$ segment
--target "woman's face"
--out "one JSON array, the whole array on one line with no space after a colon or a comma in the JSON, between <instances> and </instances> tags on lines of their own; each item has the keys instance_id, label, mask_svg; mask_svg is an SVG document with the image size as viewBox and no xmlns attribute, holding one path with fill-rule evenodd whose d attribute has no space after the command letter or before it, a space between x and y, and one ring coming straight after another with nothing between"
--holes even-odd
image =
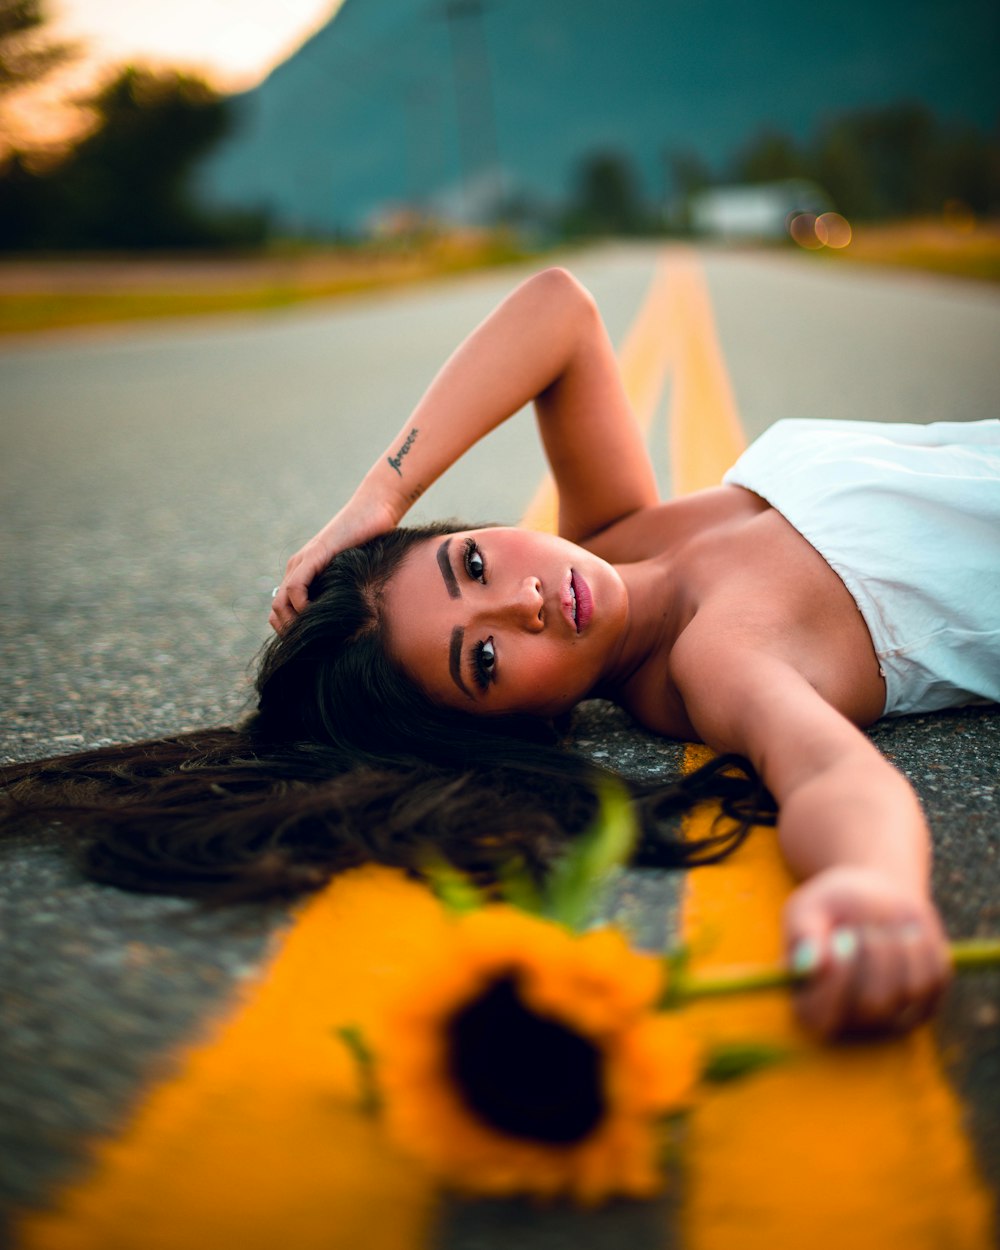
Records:
<instances>
[{"instance_id":1,"label":"woman's face","mask_svg":"<svg viewBox=\"0 0 1000 1250\"><path fill-rule=\"evenodd\" d=\"M420 543L411 551L385 588L384 605L389 653L435 703L487 715L515 712L552 716L568 710L610 672L620 649L629 605L624 585L614 567L583 549L558 537L512 528L493 528L461 532Z\"/></svg>"}]
</instances>

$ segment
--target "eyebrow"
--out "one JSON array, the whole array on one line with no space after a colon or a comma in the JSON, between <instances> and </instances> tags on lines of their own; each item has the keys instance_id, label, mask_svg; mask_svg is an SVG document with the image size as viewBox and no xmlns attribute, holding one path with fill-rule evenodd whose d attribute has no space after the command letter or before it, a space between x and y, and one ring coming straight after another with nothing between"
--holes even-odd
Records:
<instances>
[{"instance_id":1,"label":"eyebrow","mask_svg":"<svg viewBox=\"0 0 1000 1250\"><path fill-rule=\"evenodd\" d=\"M462 596L450 562L449 553L451 538L447 537L437 550L436 558L450 598L455 599Z\"/></svg>"},{"instance_id":2,"label":"eyebrow","mask_svg":"<svg viewBox=\"0 0 1000 1250\"><path fill-rule=\"evenodd\" d=\"M464 681L461 674L461 658L464 639L464 630L462 626L455 626L451 633L449 653L449 666L450 674L455 683L464 694L471 699L473 696Z\"/></svg>"}]
</instances>

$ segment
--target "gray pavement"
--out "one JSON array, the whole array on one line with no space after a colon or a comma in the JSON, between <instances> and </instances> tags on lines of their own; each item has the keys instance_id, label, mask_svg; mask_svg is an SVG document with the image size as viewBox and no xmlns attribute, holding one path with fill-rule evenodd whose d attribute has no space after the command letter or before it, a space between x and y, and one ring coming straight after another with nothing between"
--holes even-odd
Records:
<instances>
[{"instance_id":1,"label":"gray pavement","mask_svg":"<svg viewBox=\"0 0 1000 1250\"><path fill-rule=\"evenodd\" d=\"M246 708L251 659L265 637L267 601L285 559L342 501L455 343L515 283L518 271L499 271L397 293L262 315L71 333L0 344L0 484L6 541L0 556L0 756L19 758L232 721ZM0 994L0 1201L7 1207L45 1202L55 1183L78 1170L85 1136L113 1128L169 1054L259 962L288 917L280 905L207 913L183 901L131 895L83 882L56 842L39 834L0 847ZM738 402L751 435L780 416L862 416L894 420L973 419L998 412L1000 303L993 290L941 279L822 267L805 258L717 253L707 258L707 273ZM991 709L883 722L872 737L916 784L936 835L936 894L954 937L1000 931L1000 715ZM980 1167L1000 1191L1000 978L990 974L956 986L936 1026L943 1056L962 1096ZM666 1244L661 1212L614 1209L584 1225L573 1216L532 1216L517 1204L455 1204L440 1235L448 1249ZM422 500L417 515L516 520L543 469L535 441L523 415L488 440ZM568 262L596 293L614 338L620 340L649 282L651 248L608 248ZM635 732L618 712L593 704L578 715L582 745L637 770L677 770L679 747ZM681 883L674 873L629 874L611 907L634 922L644 943L659 946L673 922Z\"/></svg>"}]
</instances>

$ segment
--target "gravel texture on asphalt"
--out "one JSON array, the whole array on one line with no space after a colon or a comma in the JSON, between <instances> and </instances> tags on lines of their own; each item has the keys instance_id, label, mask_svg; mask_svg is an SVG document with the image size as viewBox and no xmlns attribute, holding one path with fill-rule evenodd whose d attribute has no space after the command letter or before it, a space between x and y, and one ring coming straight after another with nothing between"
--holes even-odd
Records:
<instances>
[{"instance_id":1,"label":"gravel texture on asphalt","mask_svg":"<svg viewBox=\"0 0 1000 1250\"><path fill-rule=\"evenodd\" d=\"M5 938L0 949L2 1000L0 1111L0 1207L40 1202L60 1181L76 1174L89 1140L119 1126L143 1088L170 1072L174 1048L197 1037L258 967L272 937L286 921L283 909L255 904L210 911L184 900L133 894L82 880L60 844L44 836L19 839L4 849L0 871L0 910Z\"/></svg>"}]
</instances>

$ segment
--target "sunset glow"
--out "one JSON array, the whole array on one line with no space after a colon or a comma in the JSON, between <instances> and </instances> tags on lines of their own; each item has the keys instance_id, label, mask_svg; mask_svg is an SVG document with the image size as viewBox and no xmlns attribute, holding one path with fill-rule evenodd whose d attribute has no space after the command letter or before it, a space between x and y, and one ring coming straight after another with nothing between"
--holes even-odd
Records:
<instances>
[{"instance_id":1,"label":"sunset glow","mask_svg":"<svg viewBox=\"0 0 1000 1250\"><path fill-rule=\"evenodd\" d=\"M200 72L218 87L229 92L253 86L334 14L342 0L248 0L155 0L51 0L52 34L84 43L86 61L103 64L137 60L183 66Z\"/></svg>"},{"instance_id":2,"label":"sunset glow","mask_svg":"<svg viewBox=\"0 0 1000 1250\"><path fill-rule=\"evenodd\" d=\"M76 44L79 55L37 87L9 96L0 133L0 147L65 142L86 127L87 119L71 102L87 97L117 67L130 63L178 69L201 76L223 93L252 88L333 16L344 0L209 0L48 0L47 36Z\"/></svg>"}]
</instances>

